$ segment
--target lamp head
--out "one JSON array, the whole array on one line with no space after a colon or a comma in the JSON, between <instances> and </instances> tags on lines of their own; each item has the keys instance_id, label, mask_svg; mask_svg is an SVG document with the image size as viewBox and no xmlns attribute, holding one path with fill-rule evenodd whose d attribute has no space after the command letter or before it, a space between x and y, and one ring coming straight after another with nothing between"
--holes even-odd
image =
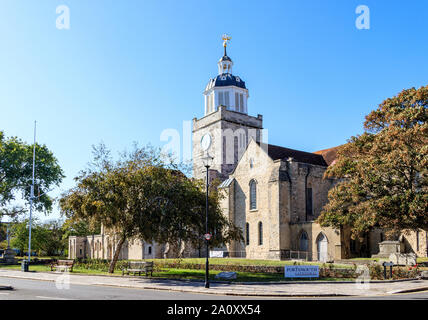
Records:
<instances>
[{"instance_id":1,"label":"lamp head","mask_svg":"<svg viewBox=\"0 0 428 320\"><path fill-rule=\"evenodd\" d=\"M207 153L203 158L202 156L203 165L207 168L211 167L212 163L214 158Z\"/></svg>"}]
</instances>

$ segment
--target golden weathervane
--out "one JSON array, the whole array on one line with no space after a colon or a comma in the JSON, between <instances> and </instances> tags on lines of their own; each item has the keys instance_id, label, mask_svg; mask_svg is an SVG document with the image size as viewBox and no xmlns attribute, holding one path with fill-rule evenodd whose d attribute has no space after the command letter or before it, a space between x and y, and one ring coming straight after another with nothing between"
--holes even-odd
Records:
<instances>
[{"instance_id":1,"label":"golden weathervane","mask_svg":"<svg viewBox=\"0 0 428 320\"><path fill-rule=\"evenodd\" d=\"M223 46L226 47L229 40L230 42L231 38L231 37L226 34L225 33L222 37L223 42Z\"/></svg>"}]
</instances>

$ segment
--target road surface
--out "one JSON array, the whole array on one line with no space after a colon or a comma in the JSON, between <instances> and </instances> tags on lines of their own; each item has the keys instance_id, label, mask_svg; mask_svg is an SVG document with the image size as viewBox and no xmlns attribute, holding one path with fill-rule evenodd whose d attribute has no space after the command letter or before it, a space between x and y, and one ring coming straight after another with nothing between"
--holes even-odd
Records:
<instances>
[{"instance_id":1,"label":"road surface","mask_svg":"<svg viewBox=\"0 0 428 320\"><path fill-rule=\"evenodd\" d=\"M35 280L19 279L14 278L0 277L0 281L2 285L11 285L15 290L0 290L0 300L254 300L258 297L252 297L226 296L210 294L200 294L159 290L153 290L113 287L96 285L75 285L71 284L69 288L57 289L55 282ZM299 297L294 298L288 297L267 297L259 299L271 300L284 299L290 300L303 299L332 300L370 300L374 299L379 300L389 299L400 300L406 299L419 300L428 300L428 291L421 291L421 292L402 294L388 295L368 297L325 297L321 298Z\"/></svg>"}]
</instances>

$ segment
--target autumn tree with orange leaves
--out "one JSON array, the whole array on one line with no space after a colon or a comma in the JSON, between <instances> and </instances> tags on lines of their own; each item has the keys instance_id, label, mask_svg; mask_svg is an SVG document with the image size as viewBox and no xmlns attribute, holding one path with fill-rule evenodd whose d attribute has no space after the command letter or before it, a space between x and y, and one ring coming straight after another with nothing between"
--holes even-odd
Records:
<instances>
[{"instance_id":1,"label":"autumn tree with orange leaves","mask_svg":"<svg viewBox=\"0 0 428 320\"><path fill-rule=\"evenodd\" d=\"M375 227L384 228L389 234L403 230L428 230L428 126L427 122L428 86L417 89L413 88L404 90L397 95L382 102L377 109L368 114L364 123L364 133L350 139L347 143L339 148L337 162L326 170L325 177L340 179L335 187L330 190L328 196L329 201L322 211L318 221L322 226L329 226L337 228L350 227L353 237L360 236Z\"/></svg>"}]
</instances>

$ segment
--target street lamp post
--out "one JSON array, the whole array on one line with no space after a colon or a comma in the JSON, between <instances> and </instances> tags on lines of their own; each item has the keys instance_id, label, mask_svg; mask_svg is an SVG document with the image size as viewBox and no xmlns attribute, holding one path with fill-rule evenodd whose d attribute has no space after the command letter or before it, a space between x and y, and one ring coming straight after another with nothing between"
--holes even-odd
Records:
<instances>
[{"instance_id":1,"label":"street lamp post","mask_svg":"<svg viewBox=\"0 0 428 320\"><path fill-rule=\"evenodd\" d=\"M208 220L209 198L209 170L213 157L209 156L207 153L206 157L203 158L203 162L206 169L206 212L205 227L206 231L205 235L206 249L206 257L205 284L205 288L209 288L210 287L209 278L209 244L210 236L208 230Z\"/></svg>"}]
</instances>

